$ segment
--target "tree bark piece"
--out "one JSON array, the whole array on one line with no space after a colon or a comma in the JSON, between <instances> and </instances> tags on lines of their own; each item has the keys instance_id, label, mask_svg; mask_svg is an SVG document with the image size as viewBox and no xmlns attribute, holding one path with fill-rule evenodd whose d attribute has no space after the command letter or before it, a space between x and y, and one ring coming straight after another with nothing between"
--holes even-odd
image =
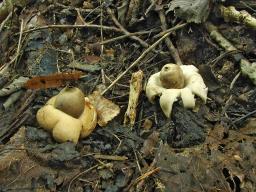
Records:
<instances>
[{"instance_id":1,"label":"tree bark piece","mask_svg":"<svg viewBox=\"0 0 256 192\"><path fill-rule=\"evenodd\" d=\"M256 18L255 18L248 13L248 12L244 10L240 11L237 11L235 7L233 6L226 7L222 5L221 4L219 8L221 13L221 14L225 21L229 21L241 24L243 24L248 27L253 29L256 30Z\"/></svg>"},{"instance_id":2,"label":"tree bark piece","mask_svg":"<svg viewBox=\"0 0 256 192\"><path fill-rule=\"evenodd\" d=\"M135 123L136 117L136 111L140 94L142 89L142 86L143 72L140 70L132 74L132 77L130 82L130 86L129 101L126 113L125 112L124 123L126 125L130 124L128 125L131 127L133 127Z\"/></svg>"}]
</instances>

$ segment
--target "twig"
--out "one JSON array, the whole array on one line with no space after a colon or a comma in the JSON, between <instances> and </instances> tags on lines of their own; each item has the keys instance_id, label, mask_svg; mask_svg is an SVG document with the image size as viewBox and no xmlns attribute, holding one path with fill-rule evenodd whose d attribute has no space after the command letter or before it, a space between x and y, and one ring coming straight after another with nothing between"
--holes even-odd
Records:
<instances>
[{"instance_id":1,"label":"twig","mask_svg":"<svg viewBox=\"0 0 256 192\"><path fill-rule=\"evenodd\" d=\"M84 25L51 25L43 26L35 28L28 30L22 32L25 33L29 33L35 31L46 29L59 28L93 28L100 29L102 28L104 30L108 30L112 31L121 32L121 30L115 27L103 26L92 24L88 24Z\"/></svg>"},{"instance_id":2,"label":"twig","mask_svg":"<svg viewBox=\"0 0 256 192\"><path fill-rule=\"evenodd\" d=\"M8 15L4 20L4 22L3 20L0 26L0 33L2 31L4 27L8 20L12 17L13 11L11 11Z\"/></svg>"},{"instance_id":3,"label":"twig","mask_svg":"<svg viewBox=\"0 0 256 192\"><path fill-rule=\"evenodd\" d=\"M219 61L227 56L231 55L232 54L241 53L241 51L239 50L230 50L232 51L227 51L223 53L211 61L210 61L205 65L210 65L211 63L211 66L215 66Z\"/></svg>"},{"instance_id":4,"label":"twig","mask_svg":"<svg viewBox=\"0 0 256 192\"><path fill-rule=\"evenodd\" d=\"M137 178L136 179L132 185L133 186L140 182L145 180L145 179L158 172L159 170L160 172L160 168L158 167L156 168L155 168L152 170L150 170Z\"/></svg>"},{"instance_id":5,"label":"twig","mask_svg":"<svg viewBox=\"0 0 256 192\"><path fill-rule=\"evenodd\" d=\"M122 84L116 83L116 85L122 87L129 88L129 86L128 85L124 85ZM105 77L111 84L113 82L105 73Z\"/></svg>"},{"instance_id":6,"label":"twig","mask_svg":"<svg viewBox=\"0 0 256 192\"><path fill-rule=\"evenodd\" d=\"M77 13L78 18L80 19L83 25L86 25L86 23L81 14L79 10L80 9L75 9Z\"/></svg>"},{"instance_id":7,"label":"twig","mask_svg":"<svg viewBox=\"0 0 256 192\"><path fill-rule=\"evenodd\" d=\"M116 161L124 161L128 159L126 156L122 156L112 155L108 155L96 154L95 153L94 158L99 159L109 160Z\"/></svg>"},{"instance_id":8,"label":"twig","mask_svg":"<svg viewBox=\"0 0 256 192\"><path fill-rule=\"evenodd\" d=\"M173 44L170 38L168 36L166 39L165 37L165 42L174 60L176 64L181 65L182 65L182 62L180 58L179 54L177 50ZM163 31L167 29L166 19L165 14L163 9L162 9L158 12L160 20L162 25L161 27Z\"/></svg>"},{"instance_id":9,"label":"twig","mask_svg":"<svg viewBox=\"0 0 256 192\"><path fill-rule=\"evenodd\" d=\"M247 8L251 10L256 13L256 9L254 9L246 3L242 1L239 2L242 4Z\"/></svg>"},{"instance_id":10,"label":"twig","mask_svg":"<svg viewBox=\"0 0 256 192\"><path fill-rule=\"evenodd\" d=\"M142 173L141 166L140 165L137 154L136 153L135 149L133 149L134 154L136 161L137 166L140 173L141 175Z\"/></svg>"},{"instance_id":11,"label":"twig","mask_svg":"<svg viewBox=\"0 0 256 192\"><path fill-rule=\"evenodd\" d=\"M100 165L96 165L92 167L91 167L88 169L76 175L70 182L68 188L68 192L70 192L70 188L71 188L73 182L82 175L89 172L90 171L98 167Z\"/></svg>"},{"instance_id":12,"label":"twig","mask_svg":"<svg viewBox=\"0 0 256 192\"><path fill-rule=\"evenodd\" d=\"M173 29L173 30L171 30L160 38L153 44L144 51L130 66L114 80L101 94L103 95L104 94L116 84L128 71L139 63L148 53L152 50L163 40L170 35L172 31L178 28L177 27L176 25Z\"/></svg>"},{"instance_id":13,"label":"twig","mask_svg":"<svg viewBox=\"0 0 256 192\"><path fill-rule=\"evenodd\" d=\"M232 90L234 86L235 83L240 76L241 74L241 72L239 72L234 78L231 83L230 86L230 90Z\"/></svg>"},{"instance_id":14,"label":"twig","mask_svg":"<svg viewBox=\"0 0 256 192\"><path fill-rule=\"evenodd\" d=\"M18 44L16 55L15 63L14 64L14 69L16 67L19 55L20 55L21 44L23 32L24 26L24 20L22 19L21 21L20 30Z\"/></svg>"},{"instance_id":15,"label":"twig","mask_svg":"<svg viewBox=\"0 0 256 192\"><path fill-rule=\"evenodd\" d=\"M189 24L187 23L180 23L175 26L166 30L167 31L164 31L153 37L154 38L158 38L168 33L182 28L186 26L187 25Z\"/></svg>"},{"instance_id":16,"label":"twig","mask_svg":"<svg viewBox=\"0 0 256 192\"><path fill-rule=\"evenodd\" d=\"M103 27L102 29L103 23L103 11L102 4L102 0L100 0L100 23L101 29L100 30L101 40L100 41L102 42L104 40L103 33ZM105 45L101 44L101 57L103 55L104 47L104 46Z\"/></svg>"},{"instance_id":17,"label":"twig","mask_svg":"<svg viewBox=\"0 0 256 192\"><path fill-rule=\"evenodd\" d=\"M126 34L122 35L111 39L100 42L101 45L104 44L110 43L115 41L119 40L132 36L136 35L140 35L152 33L156 31L157 30L151 30L149 31L142 31Z\"/></svg>"},{"instance_id":18,"label":"twig","mask_svg":"<svg viewBox=\"0 0 256 192\"><path fill-rule=\"evenodd\" d=\"M119 22L115 16L110 8L107 9L107 10L113 21L123 33L127 35L131 33L127 31ZM147 48L148 46L149 48L149 44L144 41L138 37L136 36L130 36L132 39L138 41L142 46Z\"/></svg>"},{"instance_id":19,"label":"twig","mask_svg":"<svg viewBox=\"0 0 256 192\"><path fill-rule=\"evenodd\" d=\"M251 112L250 112L247 114L239 118L232 122L234 124L252 115L256 113L256 110L255 110Z\"/></svg>"}]
</instances>

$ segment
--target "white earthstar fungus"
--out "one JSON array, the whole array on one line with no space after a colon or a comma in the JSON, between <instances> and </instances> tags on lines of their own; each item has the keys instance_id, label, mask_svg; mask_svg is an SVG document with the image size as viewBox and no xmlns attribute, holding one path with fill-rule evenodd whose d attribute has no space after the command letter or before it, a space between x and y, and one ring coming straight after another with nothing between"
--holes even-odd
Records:
<instances>
[{"instance_id":1,"label":"white earthstar fungus","mask_svg":"<svg viewBox=\"0 0 256 192\"><path fill-rule=\"evenodd\" d=\"M208 89L204 83L203 79L198 72L199 71L195 66L191 65L181 65L181 66L174 64L167 64L163 66L160 72L151 75L148 81L146 88L146 94L150 102L153 103L156 96L160 96L160 105L166 117L170 117L172 109L173 103L179 99L177 98L182 98L183 106L186 108L195 108L195 95L199 96L206 104Z\"/></svg>"}]
</instances>

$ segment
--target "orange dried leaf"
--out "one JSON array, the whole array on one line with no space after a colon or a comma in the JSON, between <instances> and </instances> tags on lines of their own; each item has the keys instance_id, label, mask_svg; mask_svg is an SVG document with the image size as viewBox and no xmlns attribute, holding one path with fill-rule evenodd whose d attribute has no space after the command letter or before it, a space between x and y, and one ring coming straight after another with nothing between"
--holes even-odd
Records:
<instances>
[{"instance_id":1,"label":"orange dried leaf","mask_svg":"<svg viewBox=\"0 0 256 192\"><path fill-rule=\"evenodd\" d=\"M30 89L42 89L58 87L64 85L68 81L77 80L81 77L82 73L83 72L77 71L73 71L75 72L61 73L57 73L45 76L36 76L26 82L28 83L25 84L25 88Z\"/></svg>"}]
</instances>

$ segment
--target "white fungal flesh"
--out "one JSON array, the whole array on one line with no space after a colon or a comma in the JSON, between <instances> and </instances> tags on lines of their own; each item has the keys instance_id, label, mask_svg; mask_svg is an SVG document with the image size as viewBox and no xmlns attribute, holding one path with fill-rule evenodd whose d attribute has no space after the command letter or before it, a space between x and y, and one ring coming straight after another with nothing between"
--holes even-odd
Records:
<instances>
[{"instance_id":1,"label":"white fungal flesh","mask_svg":"<svg viewBox=\"0 0 256 192\"><path fill-rule=\"evenodd\" d=\"M194 108L195 106L195 100L194 95L190 89L186 87L183 89L181 89L181 97L183 104L184 107L187 108Z\"/></svg>"},{"instance_id":2,"label":"white fungal flesh","mask_svg":"<svg viewBox=\"0 0 256 192\"><path fill-rule=\"evenodd\" d=\"M165 89L162 93L162 94L160 98L160 105L165 115L165 116L169 118L172 111L172 109L173 103L177 101L177 99L180 95L180 89Z\"/></svg>"}]
</instances>

